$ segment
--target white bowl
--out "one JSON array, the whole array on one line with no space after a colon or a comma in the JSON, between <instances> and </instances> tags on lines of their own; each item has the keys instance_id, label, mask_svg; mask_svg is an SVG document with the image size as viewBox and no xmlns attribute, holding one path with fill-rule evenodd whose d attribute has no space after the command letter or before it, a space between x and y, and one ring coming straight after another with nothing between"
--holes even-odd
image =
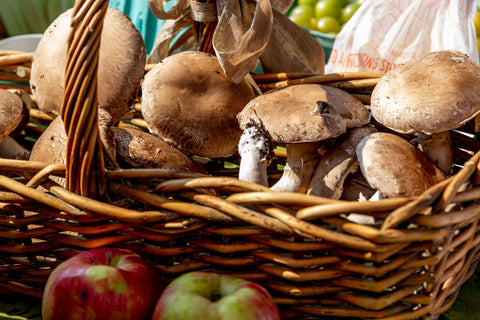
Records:
<instances>
[{"instance_id":1,"label":"white bowl","mask_svg":"<svg viewBox=\"0 0 480 320\"><path fill-rule=\"evenodd\" d=\"M0 50L11 50L29 52L34 52L43 34L24 34L26 35L21 35L10 37L0 40Z\"/></svg>"}]
</instances>

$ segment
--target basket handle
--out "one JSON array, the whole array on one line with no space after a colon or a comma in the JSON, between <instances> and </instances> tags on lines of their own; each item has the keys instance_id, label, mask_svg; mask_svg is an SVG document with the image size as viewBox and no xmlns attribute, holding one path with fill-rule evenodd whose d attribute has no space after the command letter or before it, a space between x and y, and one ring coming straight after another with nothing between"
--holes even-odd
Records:
<instances>
[{"instance_id":1,"label":"basket handle","mask_svg":"<svg viewBox=\"0 0 480 320\"><path fill-rule=\"evenodd\" d=\"M66 185L69 190L81 195L99 198L105 195L105 166L101 144L99 139L97 85L97 74L101 33L104 19L108 6L108 0L76 0L72 13L68 45L65 73L65 86L60 115L64 122L67 135L66 174Z\"/></svg>"}]
</instances>

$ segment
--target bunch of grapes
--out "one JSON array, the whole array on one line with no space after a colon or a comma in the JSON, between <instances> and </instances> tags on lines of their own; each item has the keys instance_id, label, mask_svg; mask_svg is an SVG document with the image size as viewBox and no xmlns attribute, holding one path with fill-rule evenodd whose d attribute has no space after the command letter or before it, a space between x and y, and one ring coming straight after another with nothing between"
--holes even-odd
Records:
<instances>
[{"instance_id":1,"label":"bunch of grapes","mask_svg":"<svg viewBox=\"0 0 480 320\"><path fill-rule=\"evenodd\" d=\"M356 0L352 2L348 0L297 0L297 4L289 13L288 17L299 26L312 30L324 33L336 35L356 11L364 0Z\"/></svg>"}]
</instances>

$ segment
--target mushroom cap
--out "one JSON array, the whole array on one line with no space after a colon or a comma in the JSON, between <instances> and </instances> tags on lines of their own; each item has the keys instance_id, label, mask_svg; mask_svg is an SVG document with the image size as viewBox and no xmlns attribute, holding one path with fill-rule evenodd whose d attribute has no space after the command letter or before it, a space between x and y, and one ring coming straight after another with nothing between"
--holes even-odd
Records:
<instances>
[{"instance_id":1,"label":"mushroom cap","mask_svg":"<svg viewBox=\"0 0 480 320\"><path fill-rule=\"evenodd\" d=\"M0 89L0 141L2 140L12 132L15 130L22 120L24 107L21 98L12 92L4 89Z\"/></svg>"},{"instance_id":2,"label":"mushroom cap","mask_svg":"<svg viewBox=\"0 0 480 320\"><path fill-rule=\"evenodd\" d=\"M134 128L127 128L111 127L115 137L115 143L118 156L131 165L135 167L148 168L160 168L164 169L186 171L207 174L208 172L201 166L179 150L173 147L163 140L153 135Z\"/></svg>"},{"instance_id":3,"label":"mushroom cap","mask_svg":"<svg viewBox=\"0 0 480 320\"><path fill-rule=\"evenodd\" d=\"M68 138L65 129L64 121L60 117L56 117L41 134L33 146L31 151L29 160L56 164L66 164L66 151Z\"/></svg>"},{"instance_id":4,"label":"mushroom cap","mask_svg":"<svg viewBox=\"0 0 480 320\"><path fill-rule=\"evenodd\" d=\"M213 158L231 156L236 150L241 133L235 115L256 95L246 79L238 84L229 81L225 76L217 58L210 54L194 51L184 51L167 57L146 74L142 87L142 114L151 132L187 154L194 154L200 156Z\"/></svg>"},{"instance_id":5,"label":"mushroom cap","mask_svg":"<svg viewBox=\"0 0 480 320\"><path fill-rule=\"evenodd\" d=\"M146 61L146 48L142 36L128 17L116 9L108 8L102 31L99 55L99 61L97 74L98 78L98 103L112 115L114 120L120 119L122 115L129 111L131 103L138 93ZM46 30L35 51L32 64L30 84L32 92L40 110L52 116L57 116L61 108L64 92L64 85L67 48L67 39L69 34L72 8L58 16Z\"/></svg>"},{"instance_id":6,"label":"mushroom cap","mask_svg":"<svg viewBox=\"0 0 480 320\"><path fill-rule=\"evenodd\" d=\"M129 128L108 127L107 125L99 124L107 133L108 136L112 135L112 138L102 140L107 150L111 155L119 157L134 167L149 168L161 168L165 169L186 171L206 174L208 173L204 168L180 151L169 145L164 141L157 137L137 129ZM47 128L37 140L32 149L29 160L50 163L66 163L66 151L68 138L67 137L63 121L61 117L57 117L51 122Z\"/></svg>"},{"instance_id":7,"label":"mushroom cap","mask_svg":"<svg viewBox=\"0 0 480 320\"><path fill-rule=\"evenodd\" d=\"M65 129L64 123L61 117L56 117L41 134L31 149L29 160L53 164L66 164L67 135ZM56 176L52 176L51 179L60 185L64 187L66 186L66 181L65 177Z\"/></svg>"},{"instance_id":8,"label":"mushroom cap","mask_svg":"<svg viewBox=\"0 0 480 320\"><path fill-rule=\"evenodd\" d=\"M61 117L56 117L48 126L45 130L39 137L32 148L30 156L30 160L48 163L66 163L66 153L68 138L63 120ZM98 118L99 136L105 148L106 152L113 156L115 155L114 137L109 131L109 127L112 125L111 120L111 116L102 108L98 108Z\"/></svg>"},{"instance_id":9,"label":"mushroom cap","mask_svg":"<svg viewBox=\"0 0 480 320\"><path fill-rule=\"evenodd\" d=\"M434 165L432 161L417 148L407 141L395 134L382 132L372 133L360 141L356 151L362 174L371 186L387 197L407 197L419 195L430 187L444 180L446 176L443 172Z\"/></svg>"},{"instance_id":10,"label":"mushroom cap","mask_svg":"<svg viewBox=\"0 0 480 320\"><path fill-rule=\"evenodd\" d=\"M315 84L301 84L290 86L265 93L250 101L237 116L241 128L245 127L250 118L261 119L266 129L275 143L297 143L321 141L338 136L346 132L348 128L363 126L369 122L369 112L361 102L343 90L337 88Z\"/></svg>"},{"instance_id":11,"label":"mushroom cap","mask_svg":"<svg viewBox=\"0 0 480 320\"><path fill-rule=\"evenodd\" d=\"M381 124L399 133L410 134L418 132L429 134L446 131L457 128L477 115L480 110L480 66L463 53L453 50L431 52L421 57L413 59L396 67L383 75L373 90L371 98L371 114Z\"/></svg>"}]
</instances>

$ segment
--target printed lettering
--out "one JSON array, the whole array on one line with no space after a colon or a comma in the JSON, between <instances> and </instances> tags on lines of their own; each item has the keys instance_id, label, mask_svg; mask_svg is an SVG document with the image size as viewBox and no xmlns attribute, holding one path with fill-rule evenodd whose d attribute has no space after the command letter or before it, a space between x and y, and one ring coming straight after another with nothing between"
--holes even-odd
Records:
<instances>
[{"instance_id":1,"label":"printed lettering","mask_svg":"<svg viewBox=\"0 0 480 320\"><path fill-rule=\"evenodd\" d=\"M386 59L383 59L382 62L380 69L381 72L385 72L386 69L389 63Z\"/></svg>"},{"instance_id":2,"label":"printed lettering","mask_svg":"<svg viewBox=\"0 0 480 320\"><path fill-rule=\"evenodd\" d=\"M334 63L336 63L338 52L338 50L336 49L332 49L329 59L329 62Z\"/></svg>"},{"instance_id":3,"label":"printed lettering","mask_svg":"<svg viewBox=\"0 0 480 320\"><path fill-rule=\"evenodd\" d=\"M374 61L373 57L368 56L370 55L364 54L363 57L363 62L364 66L368 68L373 68L373 69L376 67L373 67Z\"/></svg>"},{"instance_id":4,"label":"printed lettering","mask_svg":"<svg viewBox=\"0 0 480 320\"><path fill-rule=\"evenodd\" d=\"M355 66L354 65L354 54L350 53L349 52L347 60L347 64L346 66L347 68Z\"/></svg>"},{"instance_id":5,"label":"printed lettering","mask_svg":"<svg viewBox=\"0 0 480 320\"><path fill-rule=\"evenodd\" d=\"M340 56L339 62L338 63L339 65L343 65L344 63L344 52L342 52Z\"/></svg>"}]
</instances>

